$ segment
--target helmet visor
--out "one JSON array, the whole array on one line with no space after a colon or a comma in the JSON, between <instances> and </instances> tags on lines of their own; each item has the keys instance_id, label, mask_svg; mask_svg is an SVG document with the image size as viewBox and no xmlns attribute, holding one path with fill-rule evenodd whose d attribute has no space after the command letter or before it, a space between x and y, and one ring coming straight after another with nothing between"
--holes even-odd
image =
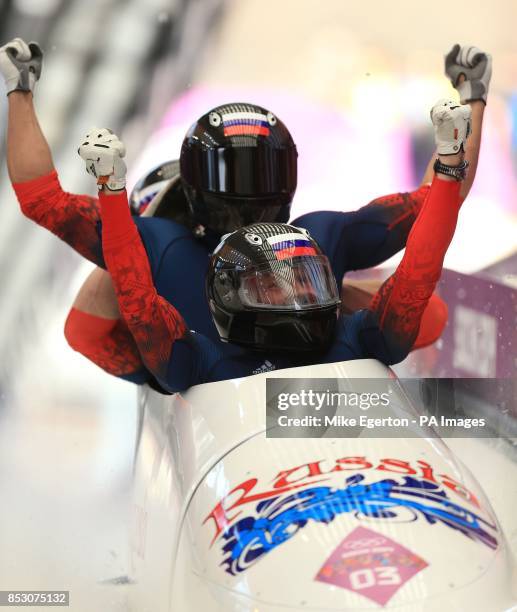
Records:
<instances>
[{"instance_id":1,"label":"helmet visor","mask_svg":"<svg viewBox=\"0 0 517 612\"><path fill-rule=\"evenodd\" d=\"M190 185L201 191L238 196L249 196L253 197L283 193L294 193L297 182L296 147L275 148L267 145L252 146L232 147L213 149L184 148L182 152L181 170L182 178Z\"/></svg>"},{"instance_id":2,"label":"helmet visor","mask_svg":"<svg viewBox=\"0 0 517 612\"><path fill-rule=\"evenodd\" d=\"M274 262L270 265L246 270L241 275L238 292L240 300L244 307L285 310L305 310L340 303L336 282L328 260L325 256L306 256L282 261L276 266Z\"/></svg>"}]
</instances>

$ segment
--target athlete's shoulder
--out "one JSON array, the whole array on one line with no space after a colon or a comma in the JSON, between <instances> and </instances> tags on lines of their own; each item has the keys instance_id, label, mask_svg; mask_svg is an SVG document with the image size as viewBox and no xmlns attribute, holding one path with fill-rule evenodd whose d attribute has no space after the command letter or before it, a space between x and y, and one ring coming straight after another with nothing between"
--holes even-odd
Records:
<instances>
[{"instance_id":1,"label":"athlete's shoulder","mask_svg":"<svg viewBox=\"0 0 517 612\"><path fill-rule=\"evenodd\" d=\"M337 323L334 341L327 354L325 361L330 362L365 358L369 356L366 350L362 338L366 330L378 330L377 322L374 320L373 313L367 309L361 309L351 314L345 315L341 315Z\"/></svg>"},{"instance_id":2,"label":"athlete's shoulder","mask_svg":"<svg viewBox=\"0 0 517 612\"><path fill-rule=\"evenodd\" d=\"M340 316L337 328L340 336L345 336L353 330L369 328L378 326L376 315L372 311L367 308L363 308L353 312L350 314Z\"/></svg>"},{"instance_id":3,"label":"athlete's shoulder","mask_svg":"<svg viewBox=\"0 0 517 612\"><path fill-rule=\"evenodd\" d=\"M307 228L308 225L326 225L333 222L337 219L341 218L345 213L338 211L313 211L298 217L289 223L299 228L300 227Z\"/></svg>"},{"instance_id":4,"label":"athlete's shoulder","mask_svg":"<svg viewBox=\"0 0 517 612\"><path fill-rule=\"evenodd\" d=\"M338 246L342 236L343 229L349 221L351 213L336 211L316 211L300 216L290 223L290 224L307 230L310 234L320 245L332 261L333 256L337 255L341 261L343 258L341 252L335 254L335 250Z\"/></svg>"}]
</instances>

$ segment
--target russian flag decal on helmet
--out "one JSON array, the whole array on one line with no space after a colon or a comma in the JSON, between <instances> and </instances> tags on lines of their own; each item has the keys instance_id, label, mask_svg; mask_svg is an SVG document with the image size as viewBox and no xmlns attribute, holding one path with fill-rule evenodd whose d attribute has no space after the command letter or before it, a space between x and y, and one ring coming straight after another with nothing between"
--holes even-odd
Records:
<instances>
[{"instance_id":1,"label":"russian flag decal on helmet","mask_svg":"<svg viewBox=\"0 0 517 612\"><path fill-rule=\"evenodd\" d=\"M298 256L315 256L318 254L310 239L300 233L288 233L266 238L271 247L277 259L281 260Z\"/></svg>"},{"instance_id":2,"label":"russian flag decal on helmet","mask_svg":"<svg viewBox=\"0 0 517 612\"><path fill-rule=\"evenodd\" d=\"M268 119L266 115L262 113L254 112L240 111L238 112L223 113L222 117L224 132L224 136L259 135L268 137L270 132Z\"/></svg>"}]
</instances>

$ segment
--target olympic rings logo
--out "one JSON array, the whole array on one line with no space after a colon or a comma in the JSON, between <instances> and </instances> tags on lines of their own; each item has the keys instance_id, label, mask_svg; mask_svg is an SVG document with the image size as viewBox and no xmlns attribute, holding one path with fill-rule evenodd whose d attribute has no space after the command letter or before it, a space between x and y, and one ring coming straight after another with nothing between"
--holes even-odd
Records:
<instances>
[{"instance_id":1,"label":"olympic rings logo","mask_svg":"<svg viewBox=\"0 0 517 612\"><path fill-rule=\"evenodd\" d=\"M386 543L386 538L382 537L375 538L365 538L351 541L344 544L343 547L350 550L354 550L374 547L379 546Z\"/></svg>"}]
</instances>

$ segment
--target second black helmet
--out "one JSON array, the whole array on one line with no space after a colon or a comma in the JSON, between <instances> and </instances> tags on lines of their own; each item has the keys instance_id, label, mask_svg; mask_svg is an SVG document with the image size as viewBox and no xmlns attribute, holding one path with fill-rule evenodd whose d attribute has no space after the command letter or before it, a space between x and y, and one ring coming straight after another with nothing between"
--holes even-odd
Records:
<instances>
[{"instance_id":1,"label":"second black helmet","mask_svg":"<svg viewBox=\"0 0 517 612\"><path fill-rule=\"evenodd\" d=\"M325 351L332 342L339 311L340 300L335 278L328 259L321 251L315 240L303 229L281 223L258 223L240 229L223 237L211 258L206 277L206 292L213 319L222 340L262 350L287 351Z\"/></svg>"}]
</instances>

